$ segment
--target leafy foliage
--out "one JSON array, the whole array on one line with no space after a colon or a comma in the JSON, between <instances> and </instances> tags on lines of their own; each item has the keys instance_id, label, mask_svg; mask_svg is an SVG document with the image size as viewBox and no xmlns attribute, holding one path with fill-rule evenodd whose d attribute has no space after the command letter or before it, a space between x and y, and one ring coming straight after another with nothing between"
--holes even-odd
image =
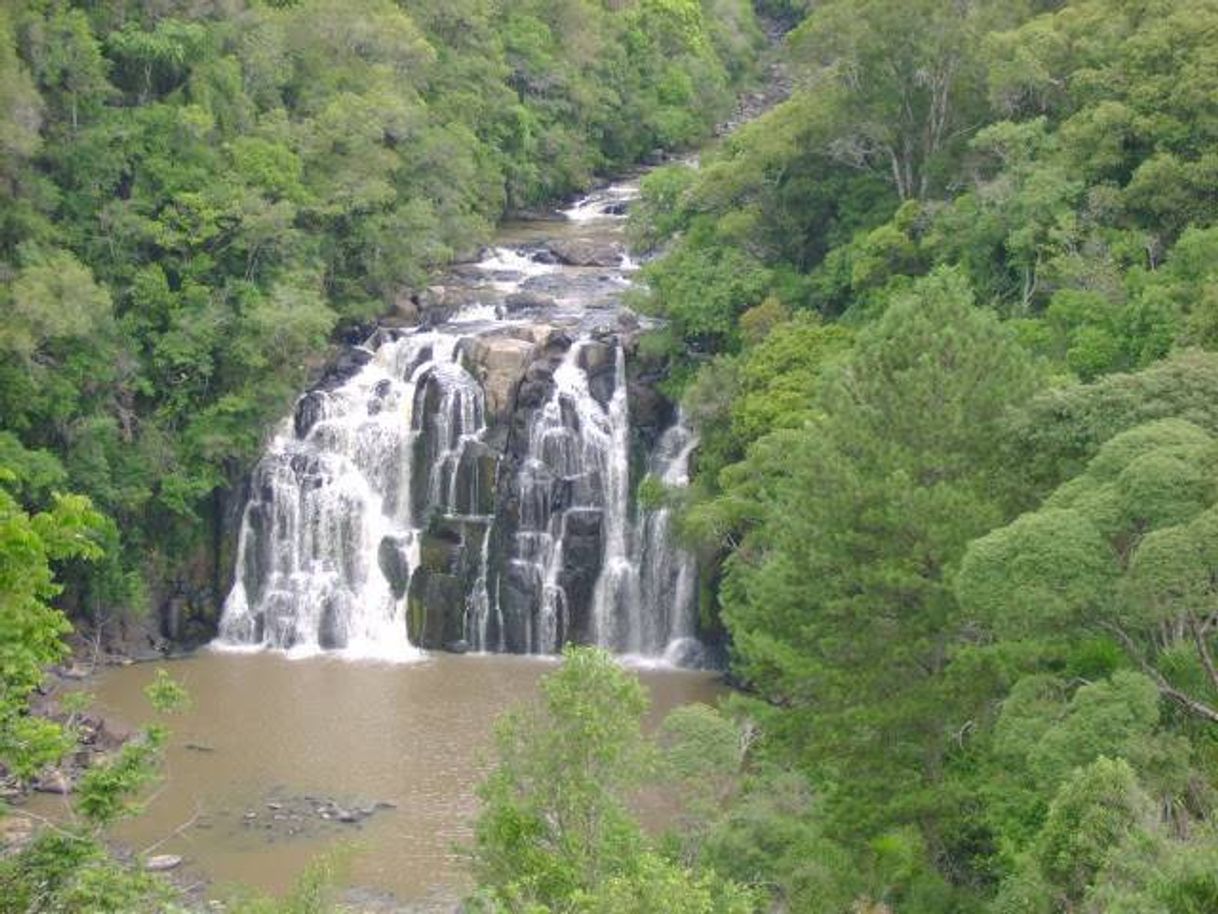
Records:
<instances>
[{"instance_id":1,"label":"leafy foliage","mask_svg":"<svg viewBox=\"0 0 1218 914\"><path fill-rule=\"evenodd\" d=\"M662 343L701 444L679 526L703 563L703 617L727 626L736 674L751 694L735 702L761 729L745 760L757 769L698 847L719 872L772 885L776 903L793 911L1062 912L1205 910L1213 885L1194 868L1213 853L1215 580L1213 320L1215 60L1203 35L1218 22L1211 2L919 3L873 0L785 6L801 20L786 42L793 96L704 155L697 171L672 167L648 176L630 229L638 244L661 255L646 266L645 309L669 320Z\"/></svg>"},{"instance_id":2,"label":"leafy foliage","mask_svg":"<svg viewBox=\"0 0 1218 914\"><path fill-rule=\"evenodd\" d=\"M679 784L704 796L717 777L728 777L738 769L740 758L731 748L740 738L734 726L708 709L688 712L667 724L666 751L661 753L642 735L641 722L648 703L642 685L601 650L569 647L560 668L543 679L541 706L514 711L500 721L497 734L497 765L479 790L483 805L471 857L481 890L473 901L476 910L514 912L564 911L585 914L624 914L629 911L670 909L691 914L744 914L754 909L752 893L704 869L698 873L656 851L629 809L631 793L662 768ZM688 808L703 816L707 809L693 801Z\"/></svg>"}]
</instances>

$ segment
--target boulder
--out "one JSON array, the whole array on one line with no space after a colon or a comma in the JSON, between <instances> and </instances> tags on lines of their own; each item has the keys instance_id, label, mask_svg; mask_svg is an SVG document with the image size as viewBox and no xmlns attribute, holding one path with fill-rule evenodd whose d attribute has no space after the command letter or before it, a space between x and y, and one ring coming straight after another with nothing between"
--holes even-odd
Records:
<instances>
[{"instance_id":1,"label":"boulder","mask_svg":"<svg viewBox=\"0 0 1218 914\"><path fill-rule=\"evenodd\" d=\"M332 390L341 386L357 374L374 357L372 352L362 347L353 347L342 352L336 360L327 368L316 386L317 390Z\"/></svg>"},{"instance_id":2,"label":"boulder","mask_svg":"<svg viewBox=\"0 0 1218 914\"><path fill-rule=\"evenodd\" d=\"M389 582L395 598L401 599L408 589L411 571L408 555L408 545L401 537L387 536L381 540L378 549L378 564L385 577Z\"/></svg>"},{"instance_id":3,"label":"boulder","mask_svg":"<svg viewBox=\"0 0 1218 914\"><path fill-rule=\"evenodd\" d=\"M537 348L535 343L510 336L497 334L478 337L465 345L464 354L471 371L483 386L488 416L494 419L503 419L511 408L514 393L529 364L533 359Z\"/></svg>"},{"instance_id":4,"label":"boulder","mask_svg":"<svg viewBox=\"0 0 1218 914\"><path fill-rule=\"evenodd\" d=\"M675 404L659 390L655 384L643 381L630 382L628 387L629 413L632 429L641 436L649 451L663 432L675 422L677 412Z\"/></svg>"},{"instance_id":5,"label":"boulder","mask_svg":"<svg viewBox=\"0 0 1218 914\"><path fill-rule=\"evenodd\" d=\"M525 311L535 311L553 308L556 304L556 300L551 296L543 293L531 291L521 291L507 295L504 301L504 308L509 313L515 313Z\"/></svg>"},{"instance_id":6,"label":"boulder","mask_svg":"<svg viewBox=\"0 0 1218 914\"><path fill-rule=\"evenodd\" d=\"M301 440L305 439L315 424L323 417L326 394L321 391L314 390L301 397L297 402L294 414L294 429L296 437Z\"/></svg>"},{"instance_id":7,"label":"boulder","mask_svg":"<svg viewBox=\"0 0 1218 914\"><path fill-rule=\"evenodd\" d=\"M618 242L577 238L575 239L559 239L549 242L548 248L561 263L568 266L610 268L620 267L623 260L623 249Z\"/></svg>"},{"instance_id":8,"label":"boulder","mask_svg":"<svg viewBox=\"0 0 1218 914\"><path fill-rule=\"evenodd\" d=\"M606 342L588 342L579 350L578 363L588 378L589 390L592 395L603 407L607 407L613 395L616 384L616 347Z\"/></svg>"},{"instance_id":9,"label":"boulder","mask_svg":"<svg viewBox=\"0 0 1218 914\"><path fill-rule=\"evenodd\" d=\"M147 858L144 864L145 871L154 872L162 872L171 870L180 866L183 862L183 858L179 855L167 854L159 854Z\"/></svg>"},{"instance_id":10,"label":"boulder","mask_svg":"<svg viewBox=\"0 0 1218 914\"><path fill-rule=\"evenodd\" d=\"M581 347L578 354L577 361L581 369L590 375L606 370L614 371L616 359L615 348L609 343L601 341L590 341Z\"/></svg>"},{"instance_id":11,"label":"boulder","mask_svg":"<svg viewBox=\"0 0 1218 914\"><path fill-rule=\"evenodd\" d=\"M409 293L403 292L396 297L389 312L381 321L382 326L397 328L407 328L417 326L420 320L421 313L416 297Z\"/></svg>"},{"instance_id":12,"label":"boulder","mask_svg":"<svg viewBox=\"0 0 1218 914\"><path fill-rule=\"evenodd\" d=\"M45 773L36 783L34 788L37 792L59 795L66 795L71 793L73 789L72 782L66 773L60 769L56 768Z\"/></svg>"}]
</instances>

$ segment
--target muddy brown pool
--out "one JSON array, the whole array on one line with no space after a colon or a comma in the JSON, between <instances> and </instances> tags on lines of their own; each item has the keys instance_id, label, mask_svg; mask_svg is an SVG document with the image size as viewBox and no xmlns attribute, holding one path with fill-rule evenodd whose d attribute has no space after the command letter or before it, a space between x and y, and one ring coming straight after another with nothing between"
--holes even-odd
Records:
<instances>
[{"instance_id":1,"label":"muddy brown pool","mask_svg":"<svg viewBox=\"0 0 1218 914\"><path fill-rule=\"evenodd\" d=\"M116 838L141 851L198 815L196 824L164 843L157 852L183 854L191 870L220 892L225 883L241 883L277 893L290 885L311 858L342 843L354 843L347 882L392 896L418 910L449 911L469 883L454 845L468 838L477 805L475 787L485 769L494 719L511 705L535 698L538 680L555 662L526 657L434 655L410 664L358 662L320 657L296 660L270 653L244 654L206 652L167 666L192 694L193 707L169 720L173 734L163 784L144 814L118 827ZM125 723L139 723L150 716L142 691L155 674L155 664L109 670L93 685L100 711ZM713 702L722 690L713 673L636 669L651 695L653 722L673 707L694 702ZM345 809L387 804L356 824L316 815L293 818L301 808L331 801Z\"/></svg>"}]
</instances>

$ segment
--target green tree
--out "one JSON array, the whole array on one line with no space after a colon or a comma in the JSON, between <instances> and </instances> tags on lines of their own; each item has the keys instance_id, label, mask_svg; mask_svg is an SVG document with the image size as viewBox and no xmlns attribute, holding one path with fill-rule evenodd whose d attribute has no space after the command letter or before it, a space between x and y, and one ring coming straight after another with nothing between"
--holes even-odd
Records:
<instances>
[{"instance_id":1,"label":"green tree","mask_svg":"<svg viewBox=\"0 0 1218 914\"><path fill-rule=\"evenodd\" d=\"M953 813L942 783L952 719L968 719L942 682L962 620L950 585L967 543L1000 519L1000 468L990 445L1008 406L1024 399L1037 383L1030 363L995 317L975 308L960 276L943 271L921 282L914 293L894 301L879 324L858 334L854 349L817 397L825 418L797 432L775 433L772 447L764 438L740 471L753 474L761 522L729 560L723 592L725 618L734 638L737 670L777 707L761 716L775 743L802 762L817 784L826 786L834 838L873 839L894 825L918 823L931 847L944 840L944 823Z\"/></svg>"},{"instance_id":2,"label":"green tree","mask_svg":"<svg viewBox=\"0 0 1218 914\"><path fill-rule=\"evenodd\" d=\"M1070 638L1087 631L1115 638L1135 664L1182 710L1211 722L1218 721L1218 679L1213 662L1212 603L1214 506L1218 493L1212 481L1218 447L1212 435L1183 420L1162 420L1141 425L1115 437L1101 448L1084 473L1061 486L1036 510L972 543L960 569L957 590L962 605L1005 638Z\"/></svg>"},{"instance_id":3,"label":"green tree","mask_svg":"<svg viewBox=\"0 0 1218 914\"><path fill-rule=\"evenodd\" d=\"M669 907L690 914L741 914L753 910L752 894L708 871L696 874L656 853L631 813L630 796L657 768L657 754L640 729L648 701L642 685L601 650L568 646L561 667L542 679L540 705L508 713L496 726L497 765L479 789L483 807L476 824L471 864L480 889L474 901L482 910L522 912L561 911L607 914ZM691 742L707 746L702 726L699 732L670 743L672 765L687 779ZM688 736L693 719L685 717L668 732ZM710 744L720 744L724 731L716 725Z\"/></svg>"},{"instance_id":4,"label":"green tree","mask_svg":"<svg viewBox=\"0 0 1218 914\"><path fill-rule=\"evenodd\" d=\"M65 617L49 603L62 589L55 579L52 563L72 558L97 559L102 553L95 537L103 522L85 498L58 494L49 510L29 515L7 489L15 479L7 469L0 471L0 693L0 761L20 777L29 778L44 765L58 758L66 748L59 727L28 714L28 698L43 679L44 667L61 659L67 651L61 638L70 628Z\"/></svg>"}]
</instances>

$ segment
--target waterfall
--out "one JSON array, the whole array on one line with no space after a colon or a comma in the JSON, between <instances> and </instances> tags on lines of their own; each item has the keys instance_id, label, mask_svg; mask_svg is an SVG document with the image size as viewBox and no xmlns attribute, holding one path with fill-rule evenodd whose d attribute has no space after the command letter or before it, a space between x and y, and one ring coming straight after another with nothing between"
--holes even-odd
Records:
<instances>
[{"instance_id":1,"label":"waterfall","mask_svg":"<svg viewBox=\"0 0 1218 914\"><path fill-rule=\"evenodd\" d=\"M639 598L635 625L642 634L639 652L647 656L661 654L664 660L677 665L699 665L703 660L702 646L697 639L697 570L694 557L678 545L672 528L672 509L667 503L655 508L647 509L640 507L635 535L636 551L634 563L639 570ZM651 458L648 472L670 490L683 488L689 485L689 462L698 442L683 416L662 435Z\"/></svg>"},{"instance_id":2,"label":"waterfall","mask_svg":"<svg viewBox=\"0 0 1218 914\"><path fill-rule=\"evenodd\" d=\"M469 506L474 497L459 487L461 458L485 431L481 387L457 364L458 335L430 332L410 335L381 346L353 376L331 390L314 390L299 400L293 417L283 423L254 471L239 535L234 585L225 603L219 632L222 645L275 647L300 653L337 648L359 656L408 657L418 654L407 639L405 597L412 573L418 567L420 537L430 509L451 513Z\"/></svg>"},{"instance_id":3,"label":"waterfall","mask_svg":"<svg viewBox=\"0 0 1218 914\"><path fill-rule=\"evenodd\" d=\"M590 633L585 616L604 557L601 542L610 553L615 530L624 526L624 514L608 494L620 487L625 495L625 455L619 445L629 433L625 412L625 382L621 348L585 338L572 344L552 375L552 391L548 399L532 413L527 430L527 444L516 481L520 508L505 570L511 592L506 613L517 628L517 643L528 652L552 653L568 640L589 640ZM606 383L614 386L606 398Z\"/></svg>"},{"instance_id":4,"label":"waterfall","mask_svg":"<svg viewBox=\"0 0 1218 914\"><path fill-rule=\"evenodd\" d=\"M667 428L673 408L644 385L641 416L631 416L641 383L627 361L641 323L621 302L635 264L622 254L621 227L638 185L630 182L594 193L565 212L566 244L543 241L530 226L525 243L488 249L479 262L454 268L448 286L428 291L426 329L382 329L342 359L281 424L252 474L237 545L235 581L224 605L218 640L222 647L279 649L301 654L334 649L352 656L411 658L434 648L548 654L571 642L596 644L620 654L690 666L702 661L697 635L695 563L675 542L671 507L637 505L633 494L644 471L671 489L686 485L695 436L682 420ZM455 289L457 305L444 301Z\"/></svg>"},{"instance_id":5,"label":"waterfall","mask_svg":"<svg viewBox=\"0 0 1218 914\"><path fill-rule=\"evenodd\" d=\"M593 600L593 631L596 644L614 651L639 654L644 652L643 633L639 618L641 603L636 558L631 547L629 517L630 498L628 401L625 381L616 385L607 410L610 430L605 457L605 542L604 557ZM615 377L625 379L624 354L619 346L615 362Z\"/></svg>"}]
</instances>

